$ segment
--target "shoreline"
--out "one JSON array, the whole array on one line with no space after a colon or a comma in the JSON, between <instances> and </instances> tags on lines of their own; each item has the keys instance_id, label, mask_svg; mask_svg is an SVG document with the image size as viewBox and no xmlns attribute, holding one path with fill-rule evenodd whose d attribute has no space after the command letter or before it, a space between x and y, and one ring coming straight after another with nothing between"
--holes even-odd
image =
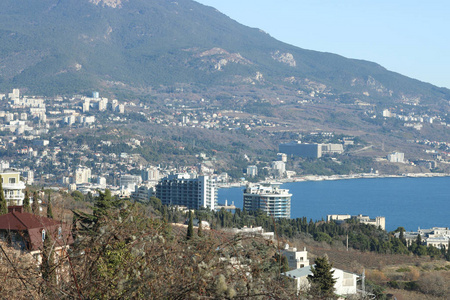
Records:
<instances>
[{"instance_id":1,"label":"shoreline","mask_svg":"<svg viewBox=\"0 0 450 300\"><path fill-rule=\"evenodd\" d=\"M338 175L308 175L289 178L276 179L275 181L283 183L301 182L308 181L326 181L339 180L362 179L389 178L422 178L445 177L450 177L450 173L407 173L400 175L390 175L388 174L384 175L368 173L360 173L362 174ZM217 187L220 188L230 188L241 187L245 186L250 182L246 181L241 182L236 182L224 184L218 184ZM262 181L254 184L261 184L269 181Z\"/></svg>"}]
</instances>

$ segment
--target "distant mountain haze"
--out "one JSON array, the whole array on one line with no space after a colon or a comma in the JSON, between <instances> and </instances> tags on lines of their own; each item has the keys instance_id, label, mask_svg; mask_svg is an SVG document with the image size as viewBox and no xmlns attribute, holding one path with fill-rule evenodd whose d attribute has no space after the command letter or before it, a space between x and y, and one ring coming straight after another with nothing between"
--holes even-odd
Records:
<instances>
[{"instance_id":1,"label":"distant mountain haze","mask_svg":"<svg viewBox=\"0 0 450 300\"><path fill-rule=\"evenodd\" d=\"M338 55L302 49L280 42L260 30L242 25L214 9L190 0L167 1L160 0L1 0L0 8L0 87L4 93L6 89L19 88L46 95L77 93L111 88L136 89L184 84L207 87L247 85L256 89L260 86L283 85L295 91L309 93L313 92L324 93L341 99L349 94L363 101L374 102L402 101L406 99L418 100L424 103L438 103L450 100L450 90L415 80L387 70L378 64L366 61L348 59Z\"/></svg>"}]
</instances>

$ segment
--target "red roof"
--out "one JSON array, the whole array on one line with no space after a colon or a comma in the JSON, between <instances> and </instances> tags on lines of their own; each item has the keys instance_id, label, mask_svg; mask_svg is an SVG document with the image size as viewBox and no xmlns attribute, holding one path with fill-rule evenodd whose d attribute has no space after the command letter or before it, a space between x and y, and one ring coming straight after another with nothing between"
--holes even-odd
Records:
<instances>
[{"instance_id":1,"label":"red roof","mask_svg":"<svg viewBox=\"0 0 450 300\"><path fill-rule=\"evenodd\" d=\"M59 246L62 246L73 243L73 239L71 233L70 226L63 222L48 218L39 216L29 213L24 213L17 211L14 211L0 216L0 231L27 231L28 233L29 241L31 244L30 250L36 250L42 248L42 231L45 230L46 234L50 234L53 240L56 241Z\"/></svg>"}]
</instances>

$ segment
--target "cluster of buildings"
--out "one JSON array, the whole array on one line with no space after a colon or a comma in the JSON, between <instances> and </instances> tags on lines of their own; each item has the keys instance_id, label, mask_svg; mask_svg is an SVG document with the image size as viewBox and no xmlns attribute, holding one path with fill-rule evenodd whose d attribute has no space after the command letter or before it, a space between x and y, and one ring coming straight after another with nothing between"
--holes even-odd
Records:
<instances>
[{"instance_id":1,"label":"cluster of buildings","mask_svg":"<svg viewBox=\"0 0 450 300\"><path fill-rule=\"evenodd\" d=\"M166 108L170 110L170 114L166 114L161 112L154 112L149 115L149 122L151 123L169 126L186 127L223 130L241 130L250 131L256 128L270 128L283 126L278 122L257 117L238 110L224 110L220 112L214 111L205 111L204 106L211 106L211 102L206 99L201 99L200 103L195 103L179 99L173 99L170 101L166 99Z\"/></svg>"},{"instance_id":2,"label":"cluster of buildings","mask_svg":"<svg viewBox=\"0 0 450 300\"><path fill-rule=\"evenodd\" d=\"M404 153L400 152L393 152L387 155L387 160L392 163L401 163L403 164L408 163L415 166L422 167L428 169L434 169L438 167L438 161L436 161L443 158L439 155L432 156L437 159L435 160L431 160L421 159L410 161L406 160L405 157Z\"/></svg>"},{"instance_id":3,"label":"cluster of buildings","mask_svg":"<svg viewBox=\"0 0 450 300\"><path fill-rule=\"evenodd\" d=\"M429 229L422 229L418 228L418 231L414 232L405 232L404 237L408 246L416 242L419 235L420 235L421 239L423 245L427 246L433 246L440 249L444 247L447 249L450 244L450 229L447 227L434 227ZM399 232L394 235L399 239L400 234Z\"/></svg>"},{"instance_id":4,"label":"cluster of buildings","mask_svg":"<svg viewBox=\"0 0 450 300\"><path fill-rule=\"evenodd\" d=\"M417 115L413 112L412 112L408 115L406 115L402 113L398 113L394 112L390 109L384 109L382 112L382 116L385 118L395 118L405 122L404 125L406 127L411 127L417 130L421 130L423 126L423 123L427 123L432 124L436 121L441 123L441 125L444 125L449 126L450 124L445 124L447 123L443 122L440 116L430 116L426 114L422 115Z\"/></svg>"},{"instance_id":5,"label":"cluster of buildings","mask_svg":"<svg viewBox=\"0 0 450 300\"><path fill-rule=\"evenodd\" d=\"M0 110L0 116L4 121L0 128L0 130L7 130L16 135L28 135L31 140L35 136L48 133L49 129L56 127L73 126L93 126L98 122L94 113L109 111L113 113L124 114L126 105L115 99L109 102L108 98L100 98L98 92L94 92L92 97L76 95L71 98L53 97L55 98L45 98L34 96L22 96L19 89L14 89L12 93L6 94L0 94L1 107L5 110Z\"/></svg>"},{"instance_id":6,"label":"cluster of buildings","mask_svg":"<svg viewBox=\"0 0 450 300\"><path fill-rule=\"evenodd\" d=\"M350 220L355 220L363 224L372 225L373 225L382 229L383 230L385 230L385 217L381 217L379 216L374 219L372 219L368 216L362 215L362 214L351 216L353 215L343 214L336 214L332 215L327 215L327 222L331 222L332 221L338 224L346 222Z\"/></svg>"},{"instance_id":7,"label":"cluster of buildings","mask_svg":"<svg viewBox=\"0 0 450 300\"><path fill-rule=\"evenodd\" d=\"M306 248L300 251L294 247L293 249L287 243L281 254L287 258L290 271L281 274L294 281L298 293L308 291L310 284L308 277L313 275L307 254ZM335 294L346 297L360 293L365 294L363 286L358 290L358 279L363 278L364 276L336 268L332 268L333 276L335 280L334 289ZM362 286L364 284L364 280L362 280Z\"/></svg>"}]
</instances>

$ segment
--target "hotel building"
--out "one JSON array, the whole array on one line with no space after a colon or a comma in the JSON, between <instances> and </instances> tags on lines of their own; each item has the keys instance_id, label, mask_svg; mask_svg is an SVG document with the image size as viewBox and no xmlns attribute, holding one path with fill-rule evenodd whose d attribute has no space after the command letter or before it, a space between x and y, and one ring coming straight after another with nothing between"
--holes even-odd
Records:
<instances>
[{"instance_id":1,"label":"hotel building","mask_svg":"<svg viewBox=\"0 0 450 300\"><path fill-rule=\"evenodd\" d=\"M249 211L261 210L267 213L267 214L276 218L290 218L291 202L291 195L287 189L279 189L280 183L272 183L268 185L247 186L244 192L244 208Z\"/></svg>"},{"instance_id":2,"label":"hotel building","mask_svg":"<svg viewBox=\"0 0 450 300\"><path fill-rule=\"evenodd\" d=\"M199 176L192 179L190 174L185 173L183 174L170 175L162 179L156 186L156 197L159 198L164 205L175 205L184 206L190 209L208 208L214 210L217 206L217 189L215 180L209 176Z\"/></svg>"}]
</instances>

